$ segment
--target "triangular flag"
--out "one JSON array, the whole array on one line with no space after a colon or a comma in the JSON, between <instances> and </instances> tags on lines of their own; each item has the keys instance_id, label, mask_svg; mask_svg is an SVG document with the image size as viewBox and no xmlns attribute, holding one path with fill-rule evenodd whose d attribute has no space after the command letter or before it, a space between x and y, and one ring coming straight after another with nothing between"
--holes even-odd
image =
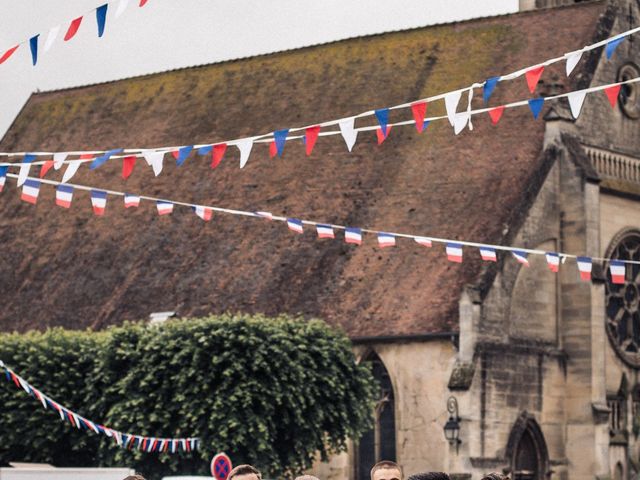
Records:
<instances>
[{"instance_id":1,"label":"triangular flag","mask_svg":"<svg viewBox=\"0 0 640 480\"><path fill-rule=\"evenodd\" d=\"M541 97L537 98L528 100L528 104L531 111L534 117L534 119L537 119L543 107L544 102L544 98Z\"/></svg>"},{"instance_id":2,"label":"triangular flag","mask_svg":"<svg viewBox=\"0 0 640 480\"><path fill-rule=\"evenodd\" d=\"M226 151L227 147L227 143L220 143L222 144L217 144L213 146L213 152L212 157L211 168L214 169L219 165Z\"/></svg>"},{"instance_id":3,"label":"triangular flag","mask_svg":"<svg viewBox=\"0 0 640 480\"><path fill-rule=\"evenodd\" d=\"M488 102L496 86L500 79L500 77L491 77L486 80L483 89L483 100L485 104Z\"/></svg>"},{"instance_id":4,"label":"triangular flag","mask_svg":"<svg viewBox=\"0 0 640 480\"><path fill-rule=\"evenodd\" d=\"M30 49L32 57L32 63L34 66L37 64L38 54L38 44L39 34L30 38L29 42L30 44Z\"/></svg>"},{"instance_id":5,"label":"triangular flag","mask_svg":"<svg viewBox=\"0 0 640 480\"><path fill-rule=\"evenodd\" d=\"M392 127L393 126L387 126L387 129L386 134L384 134L381 127L378 127L376 130L377 139L378 145L380 145L385 141L389 134Z\"/></svg>"},{"instance_id":6,"label":"triangular flag","mask_svg":"<svg viewBox=\"0 0 640 480\"><path fill-rule=\"evenodd\" d=\"M426 115L427 106L427 102L417 102L413 104L412 103L411 108L415 122L416 130L421 134L425 127L424 123L424 119Z\"/></svg>"},{"instance_id":7,"label":"triangular flag","mask_svg":"<svg viewBox=\"0 0 640 480\"><path fill-rule=\"evenodd\" d=\"M0 191L1 193L3 189L6 182L6 176L8 168L7 164L6 166L0 166Z\"/></svg>"},{"instance_id":8,"label":"triangular flag","mask_svg":"<svg viewBox=\"0 0 640 480\"><path fill-rule=\"evenodd\" d=\"M316 143L320 130L321 126L313 126L305 129L305 142L306 156L310 156Z\"/></svg>"},{"instance_id":9,"label":"triangular flag","mask_svg":"<svg viewBox=\"0 0 640 480\"><path fill-rule=\"evenodd\" d=\"M277 151L277 155L281 157L282 155L289 129L281 129L283 130L278 130L274 132L274 139Z\"/></svg>"},{"instance_id":10,"label":"triangular flag","mask_svg":"<svg viewBox=\"0 0 640 480\"><path fill-rule=\"evenodd\" d=\"M40 178L43 178L46 174L53 166L53 160L48 160L41 166L40 175L39 173Z\"/></svg>"},{"instance_id":11,"label":"triangular flag","mask_svg":"<svg viewBox=\"0 0 640 480\"><path fill-rule=\"evenodd\" d=\"M544 66L538 66L540 67L533 68L525 72L525 75L528 87L532 94L535 90L541 76L544 70Z\"/></svg>"},{"instance_id":12,"label":"triangular flag","mask_svg":"<svg viewBox=\"0 0 640 480\"><path fill-rule=\"evenodd\" d=\"M4 52L5 53L1 56L0 57L0 64L4 63L8 58L10 58L13 53L18 49L19 45L17 45L13 47Z\"/></svg>"},{"instance_id":13,"label":"triangular flag","mask_svg":"<svg viewBox=\"0 0 640 480\"><path fill-rule=\"evenodd\" d=\"M68 165L63 176L62 183L65 183L69 181L75 174L78 170L80 166L83 162L80 158L79 160L73 160L68 162Z\"/></svg>"},{"instance_id":14,"label":"triangular flag","mask_svg":"<svg viewBox=\"0 0 640 480\"><path fill-rule=\"evenodd\" d=\"M104 33L105 26L106 20L106 16L108 7L108 3L106 3L96 8L96 17L98 32L98 37L102 37Z\"/></svg>"},{"instance_id":15,"label":"triangular flag","mask_svg":"<svg viewBox=\"0 0 640 480\"><path fill-rule=\"evenodd\" d=\"M31 163L36 159L36 156L32 154L26 154L23 159L21 163L17 181L17 186L19 187L23 185L27 179L31 167Z\"/></svg>"},{"instance_id":16,"label":"triangular flag","mask_svg":"<svg viewBox=\"0 0 640 480\"><path fill-rule=\"evenodd\" d=\"M567 97L570 107L571 113L576 120L580 114L583 103L587 92L584 90L580 91L570 92Z\"/></svg>"},{"instance_id":17,"label":"triangular flag","mask_svg":"<svg viewBox=\"0 0 640 480\"><path fill-rule=\"evenodd\" d=\"M127 179L132 173L135 165L136 158L137 157L134 155L123 157L122 174L123 179Z\"/></svg>"},{"instance_id":18,"label":"triangular flag","mask_svg":"<svg viewBox=\"0 0 640 480\"><path fill-rule=\"evenodd\" d=\"M565 55L566 61L566 75L569 76L572 72L580 60L582 56L583 52L581 50L576 52L572 52Z\"/></svg>"},{"instance_id":19,"label":"triangular flag","mask_svg":"<svg viewBox=\"0 0 640 480\"><path fill-rule=\"evenodd\" d=\"M182 147L178 150L178 154L176 158L176 162L177 166L182 166L187 158L190 154L193 149L193 145L189 146L186 146Z\"/></svg>"},{"instance_id":20,"label":"triangular flag","mask_svg":"<svg viewBox=\"0 0 640 480\"><path fill-rule=\"evenodd\" d=\"M456 92L453 92L446 94L445 99L444 97L447 116L451 126L455 126L455 116L457 107L462 94L461 90Z\"/></svg>"},{"instance_id":21,"label":"triangular flag","mask_svg":"<svg viewBox=\"0 0 640 480\"><path fill-rule=\"evenodd\" d=\"M200 147L197 151L197 154L200 155L207 155L212 151L213 147L213 145L208 145Z\"/></svg>"},{"instance_id":22,"label":"triangular flag","mask_svg":"<svg viewBox=\"0 0 640 480\"><path fill-rule=\"evenodd\" d=\"M615 85L604 89L604 91L612 107L616 106L617 101L621 87L621 85Z\"/></svg>"},{"instance_id":23,"label":"triangular flag","mask_svg":"<svg viewBox=\"0 0 640 480\"><path fill-rule=\"evenodd\" d=\"M148 165L152 167L154 172L154 175L157 176L161 173L163 166L163 161L165 152L159 151L160 152L156 151L152 152L144 152L143 156L148 164Z\"/></svg>"},{"instance_id":24,"label":"triangular flag","mask_svg":"<svg viewBox=\"0 0 640 480\"><path fill-rule=\"evenodd\" d=\"M607 59L610 59L616 49L618 45L624 41L626 37L621 37L616 39L615 39L608 42L605 48L606 56Z\"/></svg>"},{"instance_id":25,"label":"triangular flag","mask_svg":"<svg viewBox=\"0 0 640 480\"><path fill-rule=\"evenodd\" d=\"M144 5L146 4L148 0L140 0L139 4L139 8L140 7L146 6Z\"/></svg>"},{"instance_id":26,"label":"triangular flag","mask_svg":"<svg viewBox=\"0 0 640 480\"><path fill-rule=\"evenodd\" d=\"M269 158L274 158L277 154L277 146L275 140L274 140L269 143Z\"/></svg>"},{"instance_id":27,"label":"triangular flag","mask_svg":"<svg viewBox=\"0 0 640 480\"><path fill-rule=\"evenodd\" d=\"M91 163L89 167L91 171L92 170L98 168L109 160L111 156L122 152L123 151L123 148L113 149L105 152L101 155L95 158Z\"/></svg>"},{"instance_id":28,"label":"triangular flag","mask_svg":"<svg viewBox=\"0 0 640 480\"><path fill-rule=\"evenodd\" d=\"M59 152L61 153L54 153L53 156L54 168L55 170L59 170L62 166L68 154L64 152Z\"/></svg>"},{"instance_id":29,"label":"triangular flag","mask_svg":"<svg viewBox=\"0 0 640 480\"><path fill-rule=\"evenodd\" d=\"M129 0L120 0L114 16L116 19L124 12L127 7Z\"/></svg>"},{"instance_id":30,"label":"triangular flag","mask_svg":"<svg viewBox=\"0 0 640 480\"><path fill-rule=\"evenodd\" d=\"M454 132L457 136L466 127L469 122L470 116L469 112L461 112L455 114L454 123Z\"/></svg>"},{"instance_id":31,"label":"triangular flag","mask_svg":"<svg viewBox=\"0 0 640 480\"><path fill-rule=\"evenodd\" d=\"M353 147L356 142L358 132L354 127L355 120L352 116L351 118L344 119L339 122L339 128L347 146L349 152L351 152Z\"/></svg>"},{"instance_id":32,"label":"triangular flag","mask_svg":"<svg viewBox=\"0 0 640 480\"><path fill-rule=\"evenodd\" d=\"M240 154L240 168L244 168L248 160L253 146L254 140L253 138L248 138L237 141L235 144L239 150Z\"/></svg>"},{"instance_id":33,"label":"triangular flag","mask_svg":"<svg viewBox=\"0 0 640 480\"><path fill-rule=\"evenodd\" d=\"M496 107L489 110L488 113L491 119L493 125L497 124L501 118L505 109L505 108L504 104L503 106Z\"/></svg>"},{"instance_id":34,"label":"triangular flag","mask_svg":"<svg viewBox=\"0 0 640 480\"><path fill-rule=\"evenodd\" d=\"M72 21L64 37L64 41L68 41L73 38L76 34L79 28L83 18L83 16L80 16Z\"/></svg>"},{"instance_id":35,"label":"triangular flag","mask_svg":"<svg viewBox=\"0 0 640 480\"><path fill-rule=\"evenodd\" d=\"M383 109L379 109L374 112L377 119L380 125L380 127L385 138L386 138L387 132L387 127L389 114L389 110L390 109L387 108Z\"/></svg>"}]
</instances>

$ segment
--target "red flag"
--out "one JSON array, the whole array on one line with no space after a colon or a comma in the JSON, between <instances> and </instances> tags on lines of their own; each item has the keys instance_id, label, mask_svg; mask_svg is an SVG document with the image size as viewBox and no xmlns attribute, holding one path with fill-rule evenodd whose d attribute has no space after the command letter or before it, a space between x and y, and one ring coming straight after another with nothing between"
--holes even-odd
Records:
<instances>
[{"instance_id":1,"label":"red flag","mask_svg":"<svg viewBox=\"0 0 640 480\"><path fill-rule=\"evenodd\" d=\"M42 166L40 172L40 178L43 178L49 170L53 167L54 163L53 160L47 160Z\"/></svg>"},{"instance_id":2,"label":"red flag","mask_svg":"<svg viewBox=\"0 0 640 480\"><path fill-rule=\"evenodd\" d=\"M612 107L616 106L617 101L621 87L621 85L616 85L604 89L604 91Z\"/></svg>"},{"instance_id":3,"label":"red flag","mask_svg":"<svg viewBox=\"0 0 640 480\"><path fill-rule=\"evenodd\" d=\"M72 21L64 37L64 41L67 41L73 38L77 32L79 28L83 18L84 17L80 16Z\"/></svg>"},{"instance_id":4,"label":"red flag","mask_svg":"<svg viewBox=\"0 0 640 480\"><path fill-rule=\"evenodd\" d=\"M313 126L309 127L305 130L305 138L306 156L310 156L312 152L318 137L321 126Z\"/></svg>"},{"instance_id":5,"label":"red flag","mask_svg":"<svg viewBox=\"0 0 640 480\"><path fill-rule=\"evenodd\" d=\"M17 45L13 47L4 52L4 53L0 58L0 64L4 63L14 52L18 49L19 45Z\"/></svg>"},{"instance_id":6,"label":"red flag","mask_svg":"<svg viewBox=\"0 0 640 480\"><path fill-rule=\"evenodd\" d=\"M505 107L506 106L500 106L490 109L488 112L491 119L493 125L496 125L500 119L504 111Z\"/></svg>"},{"instance_id":7,"label":"red flag","mask_svg":"<svg viewBox=\"0 0 640 480\"><path fill-rule=\"evenodd\" d=\"M274 158L277 154L277 147L275 141L272 141L269 146L269 156L270 158Z\"/></svg>"},{"instance_id":8,"label":"red flag","mask_svg":"<svg viewBox=\"0 0 640 480\"><path fill-rule=\"evenodd\" d=\"M149 0L140 0L139 5L139 7L143 7L147 2Z\"/></svg>"},{"instance_id":9,"label":"red flag","mask_svg":"<svg viewBox=\"0 0 640 480\"><path fill-rule=\"evenodd\" d=\"M227 143L220 143L222 144L217 144L213 146L213 150L211 168L214 169L219 165L222 159L227 148Z\"/></svg>"},{"instance_id":10,"label":"red flag","mask_svg":"<svg viewBox=\"0 0 640 480\"><path fill-rule=\"evenodd\" d=\"M420 134L424 129L424 119L426 114L427 104L426 102L419 102L411 105L412 110L415 122L416 129Z\"/></svg>"},{"instance_id":11,"label":"red flag","mask_svg":"<svg viewBox=\"0 0 640 480\"><path fill-rule=\"evenodd\" d=\"M173 157L177 160L178 159L180 154L179 150L176 150L171 152Z\"/></svg>"},{"instance_id":12,"label":"red flag","mask_svg":"<svg viewBox=\"0 0 640 480\"><path fill-rule=\"evenodd\" d=\"M544 70L544 66L540 66L529 70L525 73L526 80L530 91L532 94L535 90L539 80Z\"/></svg>"},{"instance_id":13,"label":"red flag","mask_svg":"<svg viewBox=\"0 0 640 480\"><path fill-rule=\"evenodd\" d=\"M383 133L381 127L376 128L376 132L378 143L378 145L380 145L385 141L388 136L392 126L387 124L387 128L386 135Z\"/></svg>"},{"instance_id":14,"label":"red flag","mask_svg":"<svg viewBox=\"0 0 640 480\"><path fill-rule=\"evenodd\" d=\"M136 158L135 154L131 156L127 156L123 158L123 162L122 175L123 179L127 179L132 173L135 165Z\"/></svg>"}]
</instances>

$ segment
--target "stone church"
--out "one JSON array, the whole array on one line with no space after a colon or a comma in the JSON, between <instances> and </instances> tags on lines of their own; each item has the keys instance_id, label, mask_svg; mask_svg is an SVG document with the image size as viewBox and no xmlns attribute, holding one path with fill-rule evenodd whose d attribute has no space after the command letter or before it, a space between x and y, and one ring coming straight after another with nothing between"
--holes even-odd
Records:
<instances>
[{"instance_id":1,"label":"stone church","mask_svg":"<svg viewBox=\"0 0 640 480\"><path fill-rule=\"evenodd\" d=\"M365 480L374 461L388 458L403 464L406 475L431 469L449 471L458 479L479 479L484 472L503 471L520 480L632 479L640 475L640 267L627 268L625 285L611 284L606 263L595 262L592 282L582 282L571 259L553 274L541 258L532 258L529 269L505 255L496 263L484 263L475 249L465 248L463 264L448 263L441 245L430 249L401 239L397 247L380 250L374 238L365 234L363 246L346 245L342 239L319 241L311 230L297 237L279 223L218 215L208 224L178 206L171 216L158 217L150 201L126 212L116 197L108 199L106 217L93 217L88 197L78 192L69 211L54 206L54 189L43 186L37 206L22 203L12 181L0 196L0 280L0 328L4 331L52 327L99 328L169 310L188 317L228 311L298 314L323 319L350 335L359 361L370 362L381 387L374 428L345 452L313 468L322 479ZM210 170L208 159L194 154L179 168L168 154L164 171L157 179L141 159L126 182L115 159L96 171L80 170L74 183L206 204L392 231L610 258L640 259L640 84L625 85L613 110L603 94L588 94L580 117L574 121L564 100L547 102L537 121L526 108L508 110L495 127L486 116L473 117L473 128L455 136L446 122L433 122L422 135L410 127L394 127L380 146L373 132L361 133L351 154L338 137L321 137L309 158L301 142L288 141L282 157L270 158L267 144L255 146L246 168L239 170L237 152L231 146L218 169ZM522 0L522 13L346 40L335 43L71 89L34 94L0 143L0 151L67 151L207 143L326 120L441 93L555 57L640 25L640 1L543 2ZM546 68L535 94L545 96L640 76L640 37L634 35L621 43L610 60L601 48L586 54L569 78L562 63ZM499 83L489 105L532 98L523 78ZM411 119L409 112L392 111L390 121ZM443 114L441 102L431 103L427 115ZM482 94L477 91L472 106L482 107Z\"/></svg>"}]
</instances>

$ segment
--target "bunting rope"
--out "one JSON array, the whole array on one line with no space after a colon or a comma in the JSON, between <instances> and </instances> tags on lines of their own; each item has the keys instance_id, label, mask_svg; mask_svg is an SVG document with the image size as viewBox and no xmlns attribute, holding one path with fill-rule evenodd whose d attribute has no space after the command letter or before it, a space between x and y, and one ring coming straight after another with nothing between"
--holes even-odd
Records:
<instances>
[{"instance_id":1,"label":"bunting rope","mask_svg":"<svg viewBox=\"0 0 640 480\"><path fill-rule=\"evenodd\" d=\"M241 151L241 168L246 164L253 143L276 143L277 153L281 154L285 141L304 137L312 141L307 141L307 154L310 154L318 136L333 135L340 133L344 136L350 152L358 132L378 128L375 127L354 128L355 119L372 116L376 117L385 136L387 132L387 126L415 124L420 133L423 129L425 120L448 118L453 127L458 104L464 91L468 93L467 120L462 127L468 125L472 131L471 116L471 99L475 88L483 88L483 99L486 104L498 83L525 75L529 91L533 94L545 67L561 61L566 61L566 72L569 76L584 53L604 46L607 58L610 59L618 45L627 37L640 31L640 26L558 57L552 58L537 64L526 67L504 75L489 78L483 82L474 83L469 86L417 100L381 109L369 110L352 116L335 119L301 127L294 127L242 138L207 144L140 148L123 148L112 150L90 150L58 152L0 152L0 156L9 156L96 155L102 154L115 158L127 158L113 155L121 153L142 155L146 152L163 153L187 149L190 153L192 149L208 149L205 154L214 150L214 156L221 151L216 146L236 145ZM441 99L445 101L447 116L425 119L427 103ZM389 111L411 108L416 121L400 122L393 124L388 124ZM321 127L339 126L341 131L320 132ZM303 136L288 136L288 133L305 132ZM142 6L147 0L140 0ZM129 0L120 0L125 3Z\"/></svg>"},{"instance_id":2,"label":"bunting rope","mask_svg":"<svg viewBox=\"0 0 640 480\"><path fill-rule=\"evenodd\" d=\"M567 98L573 117L577 119L587 94L604 91L612 107L616 105L622 85L640 82L640 76L618 82L550 96L522 100L494 107L488 107L454 114L454 133L459 134L470 121L472 116L488 113L494 126L498 123L506 109L528 106L533 114L534 120L538 118L545 102ZM93 154L81 155L79 159L66 160L66 154L54 154L54 160L36 161L35 154L27 154L21 163L0 162L0 177L5 175L9 167L20 167L20 173L18 177L18 187L24 183L29 173L31 166L38 165L42 166L40 173L42 179L51 168L59 169L66 163L67 167L63 175L62 183L67 183L75 175L82 164L89 163L92 170L102 165L111 159L123 158L123 178L128 178L133 170L137 155L116 156L116 150L112 150L97 158ZM386 124L386 135L380 126L366 126L353 129L353 144L359 131L376 131L379 145L388 137L390 127L414 125L415 119ZM156 176L162 172L165 152L142 153L142 156L152 168ZM226 143L218 150L218 145L201 147L197 153L206 155L213 150L212 168L217 168L226 151ZM184 162L196 146L181 148L173 153L179 167ZM307 146L309 142L306 136L290 136L283 140L281 147L275 147L274 142L269 140L258 140L258 142L271 142L271 149L284 148L284 140L304 139ZM423 130L430 122L448 119L446 115L429 117L423 120ZM342 135L347 139L343 129L335 131L315 132L321 136ZM251 145L248 151L240 147L241 168L247 160Z\"/></svg>"},{"instance_id":3,"label":"bunting rope","mask_svg":"<svg viewBox=\"0 0 640 480\"><path fill-rule=\"evenodd\" d=\"M185 452L190 452L198 449L200 443L199 438L158 438L124 433L91 421L58 403L34 387L8 367L0 359L0 368L4 369L7 381L14 383L17 388L23 390L42 404L43 408L55 410L59 413L61 420L68 422L79 430L89 430L99 435L104 435L114 440L119 447L146 452L164 452L168 453Z\"/></svg>"},{"instance_id":4,"label":"bunting rope","mask_svg":"<svg viewBox=\"0 0 640 480\"><path fill-rule=\"evenodd\" d=\"M107 11L110 3L108 2L89 10L70 21L63 40L66 42L72 39L77 33L85 16L95 11L98 37L102 37L105 29ZM0 58L0 65L7 61L18 49L23 44L29 44L33 66L36 66L38 59L40 34L36 34L28 39L19 42L12 47L4 51ZM60 25L50 28L43 48L44 54L49 50L57 38L60 32ZM129 0L120 0L115 13L116 20L122 14L127 7ZM149 0L138 0L139 7L143 7Z\"/></svg>"},{"instance_id":5,"label":"bunting rope","mask_svg":"<svg viewBox=\"0 0 640 480\"><path fill-rule=\"evenodd\" d=\"M343 230L345 242L350 244L361 245L364 233L377 235L378 244L380 248L396 246L396 238L411 239L425 247L432 247L434 243L444 245L448 260L461 264L463 257L463 247L472 247L478 249L483 260L491 262L498 262L497 251L511 253L517 261L527 267L529 266L528 255L545 256L549 269L557 273L561 264L565 263L567 259L576 260L581 280L590 282L593 261L608 262L613 283L625 283L626 265L640 265L639 261L600 257L581 256L562 252L549 252L544 250L505 246L471 241L385 231L366 228L359 228L279 216L265 211L253 212L191 203L92 187L84 185L64 183L51 180L28 177L22 188L21 200L36 205L41 184L57 186L56 195L56 204L64 208L70 208L74 189L90 192L91 202L95 214L101 217L105 213L108 195L124 197L124 208L138 207L142 199L155 202L159 215L171 214L175 205L189 207L204 221L210 221L214 212L233 215L257 218L286 223L289 229L298 234L304 233L304 225L315 227L319 239L335 239L335 230ZM17 179L19 175L6 173L6 177ZM5 183L0 181L0 192Z\"/></svg>"}]
</instances>

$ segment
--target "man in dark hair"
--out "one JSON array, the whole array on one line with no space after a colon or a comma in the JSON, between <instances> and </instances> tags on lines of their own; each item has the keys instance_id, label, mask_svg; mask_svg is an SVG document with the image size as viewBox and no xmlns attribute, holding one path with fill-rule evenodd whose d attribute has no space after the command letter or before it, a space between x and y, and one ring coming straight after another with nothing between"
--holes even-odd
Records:
<instances>
[{"instance_id":1,"label":"man in dark hair","mask_svg":"<svg viewBox=\"0 0 640 480\"><path fill-rule=\"evenodd\" d=\"M373 466L371 470L370 475L371 480L402 480L402 470L400 466L396 463L391 461L380 461Z\"/></svg>"},{"instance_id":2,"label":"man in dark hair","mask_svg":"<svg viewBox=\"0 0 640 480\"><path fill-rule=\"evenodd\" d=\"M442 472L422 472L424 473L419 473L409 476L408 480L450 480L449 474ZM496 480L498 479L493 479Z\"/></svg>"},{"instance_id":3,"label":"man in dark hair","mask_svg":"<svg viewBox=\"0 0 640 480\"><path fill-rule=\"evenodd\" d=\"M239 465L232 469L227 478L227 480L262 480L262 477L260 471L254 467L250 465L245 464L243 465Z\"/></svg>"},{"instance_id":4,"label":"man in dark hair","mask_svg":"<svg viewBox=\"0 0 640 480\"><path fill-rule=\"evenodd\" d=\"M145 478L143 476L139 475L135 474L137 475L131 475L126 477L124 480L145 480Z\"/></svg>"},{"instance_id":5,"label":"man in dark hair","mask_svg":"<svg viewBox=\"0 0 640 480\"><path fill-rule=\"evenodd\" d=\"M481 479L484 480L510 480L510 478L508 475L504 475L500 473L494 472L487 474Z\"/></svg>"}]
</instances>

